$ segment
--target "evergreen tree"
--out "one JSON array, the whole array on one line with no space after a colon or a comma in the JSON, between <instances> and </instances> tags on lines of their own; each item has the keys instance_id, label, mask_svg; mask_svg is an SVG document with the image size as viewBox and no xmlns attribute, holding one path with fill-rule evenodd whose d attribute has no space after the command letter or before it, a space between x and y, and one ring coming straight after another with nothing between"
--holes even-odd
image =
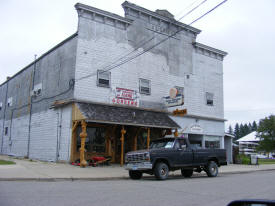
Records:
<instances>
[{"instance_id":1,"label":"evergreen tree","mask_svg":"<svg viewBox=\"0 0 275 206\"><path fill-rule=\"evenodd\" d=\"M240 127L239 139L240 138L242 137L245 136L244 126L241 122Z\"/></svg>"},{"instance_id":2,"label":"evergreen tree","mask_svg":"<svg viewBox=\"0 0 275 206\"><path fill-rule=\"evenodd\" d=\"M253 130L252 129L252 125L249 121L248 128L249 126L249 132L250 134Z\"/></svg>"},{"instance_id":3,"label":"evergreen tree","mask_svg":"<svg viewBox=\"0 0 275 206\"><path fill-rule=\"evenodd\" d=\"M257 129L257 125L255 121L253 121L252 126L252 131L256 131Z\"/></svg>"},{"instance_id":4,"label":"evergreen tree","mask_svg":"<svg viewBox=\"0 0 275 206\"><path fill-rule=\"evenodd\" d=\"M275 115L270 115L270 116L260 120L258 130L257 128L257 132L259 136L261 141L259 143L258 150L262 151L271 152L275 151Z\"/></svg>"},{"instance_id":5,"label":"evergreen tree","mask_svg":"<svg viewBox=\"0 0 275 206\"><path fill-rule=\"evenodd\" d=\"M244 135L242 136L245 136L250 133L250 130L248 125L246 124L248 123L244 124L243 131L244 129L243 133L244 131Z\"/></svg>"},{"instance_id":6,"label":"evergreen tree","mask_svg":"<svg viewBox=\"0 0 275 206\"><path fill-rule=\"evenodd\" d=\"M236 140L240 138L240 130L239 125L237 122L235 125L234 131L234 135Z\"/></svg>"},{"instance_id":7,"label":"evergreen tree","mask_svg":"<svg viewBox=\"0 0 275 206\"><path fill-rule=\"evenodd\" d=\"M229 125L228 132L228 133L233 135L233 130L231 126L232 125Z\"/></svg>"}]
</instances>

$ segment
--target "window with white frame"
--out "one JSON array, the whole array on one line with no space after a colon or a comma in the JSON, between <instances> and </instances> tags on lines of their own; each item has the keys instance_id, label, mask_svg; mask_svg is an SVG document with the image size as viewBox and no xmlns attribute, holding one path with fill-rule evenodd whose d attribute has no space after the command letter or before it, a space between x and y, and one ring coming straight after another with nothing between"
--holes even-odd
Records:
<instances>
[{"instance_id":1,"label":"window with white frame","mask_svg":"<svg viewBox=\"0 0 275 206\"><path fill-rule=\"evenodd\" d=\"M151 85L150 80L144 79L139 79L139 90L140 94L144 94L149 95L151 94Z\"/></svg>"},{"instance_id":2,"label":"window with white frame","mask_svg":"<svg viewBox=\"0 0 275 206\"><path fill-rule=\"evenodd\" d=\"M3 104L4 103L0 102L0 112L2 110Z\"/></svg>"},{"instance_id":3,"label":"window with white frame","mask_svg":"<svg viewBox=\"0 0 275 206\"><path fill-rule=\"evenodd\" d=\"M111 73L111 72L106 71L102 70L98 70L97 73L97 86L102 87L110 87Z\"/></svg>"},{"instance_id":4,"label":"window with white frame","mask_svg":"<svg viewBox=\"0 0 275 206\"><path fill-rule=\"evenodd\" d=\"M209 92L206 92L206 105L211 106L215 105L214 104L214 94Z\"/></svg>"}]
</instances>

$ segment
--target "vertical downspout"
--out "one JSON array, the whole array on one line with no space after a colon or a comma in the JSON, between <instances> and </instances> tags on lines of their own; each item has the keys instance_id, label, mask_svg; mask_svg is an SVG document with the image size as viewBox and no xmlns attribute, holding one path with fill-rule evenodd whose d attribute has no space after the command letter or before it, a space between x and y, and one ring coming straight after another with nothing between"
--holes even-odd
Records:
<instances>
[{"instance_id":1,"label":"vertical downspout","mask_svg":"<svg viewBox=\"0 0 275 206\"><path fill-rule=\"evenodd\" d=\"M32 97L33 99L32 95L30 93L29 95L31 95L30 97L29 104L29 120L28 135L28 143L27 152L27 156L29 159L30 147L30 139L31 125L32 109ZM33 89L34 81L35 77L36 63L36 56L38 55L35 55L34 66L32 78L30 87L30 91L28 92L32 93L31 92Z\"/></svg>"},{"instance_id":2,"label":"vertical downspout","mask_svg":"<svg viewBox=\"0 0 275 206\"><path fill-rule=\"evenodd\" d=\"M8 87L9 79L7 82L6 92L4 105L5 105L4 111L3 122L2 136L1 147L1 153L2 155L3 146L4 136L5 122L6 113L7 101L8 88L10 87Z\"/></svg>"},{"instance_id":3,"label":"vertical downspout","mask_svg":"<svg viewBox=\"0 0 275 206\"><path fill-rule=\"evenodd\" d=\"M61 136L61 130L62 124L61 126L62 120L62 107L61 109L60 107L59 112L57 112L57 135L56 150L56 163L58 160L60 155L59 153L61 141L60 142Z\"/></svg>"}]
</instances>

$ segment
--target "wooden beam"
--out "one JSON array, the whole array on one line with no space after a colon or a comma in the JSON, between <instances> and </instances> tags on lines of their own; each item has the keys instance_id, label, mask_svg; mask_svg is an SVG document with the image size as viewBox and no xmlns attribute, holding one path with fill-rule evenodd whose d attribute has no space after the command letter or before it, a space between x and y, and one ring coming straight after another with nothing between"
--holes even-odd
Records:
<instances>
[{"instance_id":1,"label":"wooden beam","mask_svg":"<svg viewBox=\"0 0 275 206\"><path fill-rule=\"evenodd\" d=\"M178 137L178 130L176 129L174 133L174 136L177 137Z\"/></svg>"},{"instance_id":2,"label":"wooden beam","mask_svg":"<svg viewBox=\"0 0 275 206\"><path fill-rule=\"evenodd\" d=\"M120 138L121 142L121 155L120 166L123 166L124 160L124 136L126 132L126 129L125 131L124 126L122 126L121 135L121 140Z\"/></svg>"},{"instance_id":3,"label":"wooden beam","mask_svg":"<svg viewBox=\"0 0 275 206\"><path fill-rule=\"evenodd\" d=\"M137 140L139 133L141 129L141 128L140 126L137 130L136 134L134 138L134 142L133 149L135 152L137 149Z\"/></svg>"},{"instance_id":4,"label":"wooden beam","mask_svg":"<svg viewBox=\"0 0 275 206\"><path fill-rule=\"evenodd\" d=\"M147 131L147 149L149 149L150 145L150 128L148 128Z\"/></svg>"},{"instance_id":5,"label":"wooden beam","mask_svg":"<svg viewBox=\"0 0 275 206\"><path fill-rule=\"evenodd\" d=\"M74 121L73 123L72 130L71 145L71 151L70 158L70 162L74 162L75 160L76 147L77 145L76 146L77 142L77 137L76 130L79 123L78 121Z\"/></svg>"},{"instance_id":6,"label":"wooden beam","mask_svg":"<svg viewBox=\"0 0 275 206\"><path fill-rule=\"evenodd\" d=\"M82 132L80 134L81 141L80 156L80 167L86 167L87 165L87 161L85 159L85 142L87 135L86 128L87 130L87 125L85 121L86 120L82 120L81 122Z\"/></svg>"}]
</instances>

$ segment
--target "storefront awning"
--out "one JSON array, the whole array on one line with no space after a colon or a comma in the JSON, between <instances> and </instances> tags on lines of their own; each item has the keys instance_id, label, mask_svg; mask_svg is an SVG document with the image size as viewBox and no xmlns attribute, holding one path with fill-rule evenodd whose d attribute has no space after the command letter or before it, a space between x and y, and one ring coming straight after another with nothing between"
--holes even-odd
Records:
<instances>
[{"instance_id":1,"label":"storefront awning","mask_svg":"<svg viewBox=\"0 0 275 206\"><path fill-rule=\"evenodd\" d=\"M172 128L170 129L176 128L180 128L180 126L170 118L166 112L156 111L145 110L138 108L123 107L119 106L105 105L90 103L77 103L77 106L82 114L88 122L92 122L112 124L139 126L149 127L156 128L167 128L165 129Z\"/></svg>"}]
</instances>

